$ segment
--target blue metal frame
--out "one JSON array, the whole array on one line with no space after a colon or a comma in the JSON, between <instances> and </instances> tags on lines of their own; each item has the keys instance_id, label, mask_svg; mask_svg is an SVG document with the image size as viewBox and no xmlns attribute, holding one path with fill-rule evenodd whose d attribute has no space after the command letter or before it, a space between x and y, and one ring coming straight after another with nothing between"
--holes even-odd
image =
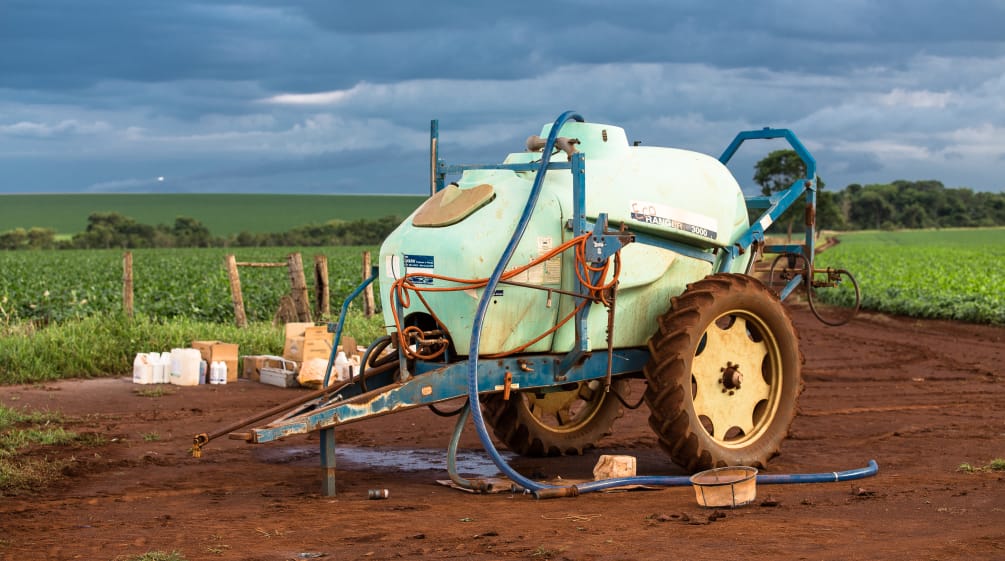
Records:
<instances>
[{"instance_id":1,"label":"blue metal frame","mask_svg":"<svg viewBox=\"0 0 1005 561\"><path fill-rule=\"evenodd\" d=\"M323 387L328 387L330 384L330 377L334 362L337 355L337 350L343 329L349 306L354 299L365 290L365 288L375 281L379 275L379 266L371 266L370 276L366 279L351 292L344 301L342 306L337 324L333 329L333 324L328 324L328 331L334 334L333 342L323 382Z\"/></svg>"},{"instance_id":2,"label":"blue metal frame","mask_svg":"<svg viewBox=\"0 0 1005 561\"><path fill-rule=\"evenodd\" d=\"M766 127L759 130L745 131L738 133L719 158L720 163L726 165L745 141L760 139L785 139L803 162L806 170L806 177L798 179L786 189L769 196L758 196L746 198L748 210L764 210L760 215L740 237L733 246L726 249L727 253L719 267L719 272L728 271L733 261L755 243L763 246L765 252L774 253L794 253L802 255L811 269L815 252L816 167L816 161L792 131L788 129L775 129ZM805 194L806 206L815 223L806 224L804 244L781 244L765 245L764 231ZM784 300L804 280L801 274L797 274L780 293L780 298Z\"/></svg>"},{"instance_id":3,"label":"blue metal frame","mask_svg":"<svg viewBox=\"0 0 1005 561\"><path fill-rule=\"evenodd\" d=\"M421 370L417 369L414 376L402 383L384 378L384 384L362 395L355 384L346 386L329 397L325 405L309 404L296 412L266 426L250 430L251 442L262 443L354 422L381 415L436 403L464 396L467 392L467 361L462 361L447 365L425 363ZM480 384L486 388L483 393L502 392L508 373L511 380L511 388L517 390L556 388L555 378L561 370L559 355L535 355L485 361L479 367ZM605 378L607 369L607 352L590 354L578 365L565 373L566 378L563 384ZM639 349L621 349L613 353L613 375L640 373L649 356L647 351Z\"/></svg>"}]
</instances>

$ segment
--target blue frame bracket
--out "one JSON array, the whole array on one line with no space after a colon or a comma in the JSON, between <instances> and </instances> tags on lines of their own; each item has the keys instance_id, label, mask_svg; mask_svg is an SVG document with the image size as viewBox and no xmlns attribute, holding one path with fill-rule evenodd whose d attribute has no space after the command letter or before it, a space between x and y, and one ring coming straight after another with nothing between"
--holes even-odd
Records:
<instances>
[{"instance_id":1,"label":"blue frame bracket","mask_svg":"<svg viewBox=\"0 0 1005 561\"><path fill-rule=\"evenodd\" d=\"M758 217L736 241L734 245L726 248L727 254L720 263L719 272L728 271L735 259L755 243L763 246L764 251L771 253L795 253L803 256L812 268L815 245L816 173L816 161L810 153L791 130L767 128L740 132L720 155L719 160L725 166L745 141L757 139L785 139L803 162L806 170L806 177L797 179L786 189L768 196L756 196L746 198L747 209L751 211L758 210L762 211ZM765 245L765 232L783 213L805 195L807 210L814 218L813 223L806 224L804 244ZM782 299L788 296L802 279L800 274L782 292Z\"/></svg>"}]
</instances>

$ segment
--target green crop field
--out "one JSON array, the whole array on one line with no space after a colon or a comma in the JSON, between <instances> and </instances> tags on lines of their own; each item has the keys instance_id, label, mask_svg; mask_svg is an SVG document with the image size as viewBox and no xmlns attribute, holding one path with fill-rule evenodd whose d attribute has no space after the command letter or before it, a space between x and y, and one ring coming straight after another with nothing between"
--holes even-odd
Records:
<instances>
[{"instance_id":1,"label":"green crop field","mask_svg":"<svg viewBox=\"0 0 1005 561\"><path fill-rule=\"evenodd\" d=\"M840 243L817 257L817 267L842 267L855 275L861 286L863 308L873 310L916 317L953 319L982 323L1005 324L1005 228L844 233L839 236Z\"/></svg>"},{"instance_id":2,"label":"green crop field","mask_svg":"<svg viewBox=\"0 0 1005 561\"><path fill-rule=\"evenodd\" d=\"M921 317L944 318L1005 325L1005 228L992 229L848 233L840 235L841 243L818 256L817 265L847 268L860 281L865 309ZM0 321L29 319L55 321L122 309L122 251L115 250L0 251ZM154 319L179 317L225 323L233 320L229 283L223 266L223 256L233 251L238 261L281 262L296 248L270 248L212 249L154 249L133 251L135 310ZM246 310L250 320L270 320L274 315L281 295L289 292L288 276L283 268L264 269L240 268ZM309 286L314 254L328 255L332 306L336 308L359 281L362 248L354 247L301 248Z\"/></svg>"},{"instance_id":3,"label":"green crop field","mask_svg":"<svg viewBox=\"0 0 1005 561\"><path fill-rule=\"evenodd\" d=\"M328 248L269 248L235 249L201 248L133 250L134 309L137 313L160 319L185 317L196 320L225 323L233 321L234 316L229 281L224 266L224 256L232 252L239 262L285 262L287 255L295 251L302 251L307 285L312 291L314 255L322 254L328 257L331 301L335 314L344 299L361 280L361 256L364 249L376 253L376 248L344 247ZM21 320L59 321L122 309L123 252L119 250L0 251L0 323ZM271 320L277 309L280 297L291 291L287 268L260 268L240 267L239 271L247 316L250 321Z\"/></svg>"},{"instance_id":4,"label":"green crop field","mask_svg":"<svg viewBox=\"0 0 1005 561\"><path fill-rule=\"evenodd\" d=\"M0 195L0 232L20 228L40 227L52 229L65 237L83 231L89 215L95 212L116 212L148 225L171 224L180 216L195 218L208 227L214 236L229 236L245 231L252 233L284 232L299 226L324 223L333 220L375 219L390 216L406 217L426 198L421 196L229 194L74 194L38 195Z\"/></svg>"}]
</instances>

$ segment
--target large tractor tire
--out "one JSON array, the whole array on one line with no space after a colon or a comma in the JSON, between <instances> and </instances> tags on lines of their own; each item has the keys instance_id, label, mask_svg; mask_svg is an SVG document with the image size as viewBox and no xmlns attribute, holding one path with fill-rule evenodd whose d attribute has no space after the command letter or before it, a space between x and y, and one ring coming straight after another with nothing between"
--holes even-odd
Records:
<instances>
[{"instance_id":1,"label":"large tractor tire","mask_svg":"<svg viewBox=\"0 0 1005 561\"><path fill-rule=\"evenodd\" d=\"M508 401L500 394L492 394L482 398L484 418L492 426L495 436L515 453L526 456L546 456L581 455L585 449L592 448L599 439L610 434L613 423L624 414L621 405L613 391L626 398L630 390L629 381L614 379L609 393L605 392L602 381L593 380L579 383L576 389L539 394L532 391L515 392Z\"/></svg>"},{"instance_id":2,"label":"large tractor tire","mask_svg":"<svg viewBox=\"0 0 1005 561\"><path fill-rule=\"evenodd\" d=\"M691 284L684 293L672 299L671 308L659 321L659 328L648 344L651 356L644 370L648 383L645 399L650 409L649 422L663 448L674 462L691 472L715 467L743 465L761 468L777 454L797 412L797 399L802 390L801 368L803 360L797 335L787 311L777 296L751 276L734 274L716 274Z\"/></svg>"}]
</instances>

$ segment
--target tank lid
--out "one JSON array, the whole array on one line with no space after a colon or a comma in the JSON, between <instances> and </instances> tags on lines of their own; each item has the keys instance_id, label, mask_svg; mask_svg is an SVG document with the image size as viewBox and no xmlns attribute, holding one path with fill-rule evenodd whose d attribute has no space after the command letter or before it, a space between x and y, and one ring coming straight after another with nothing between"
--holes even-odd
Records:
<instances>
[{"instance_id":1,"label":"tank lid","mask_svg":"<svg viewBox=\"0 0 1005 561\"><path fill-rule=\"evenodd\" d=\"M558 136L563 137L575 138L579 140L578 151L583 153L590 159L600 159L621 157L628 148L627 136L623 128L617 126L595 123L584 123L571 121L564 124ZM541 137L546 138L554 124L547 124L542 128Z\"/></svg>"}]
</instances>

